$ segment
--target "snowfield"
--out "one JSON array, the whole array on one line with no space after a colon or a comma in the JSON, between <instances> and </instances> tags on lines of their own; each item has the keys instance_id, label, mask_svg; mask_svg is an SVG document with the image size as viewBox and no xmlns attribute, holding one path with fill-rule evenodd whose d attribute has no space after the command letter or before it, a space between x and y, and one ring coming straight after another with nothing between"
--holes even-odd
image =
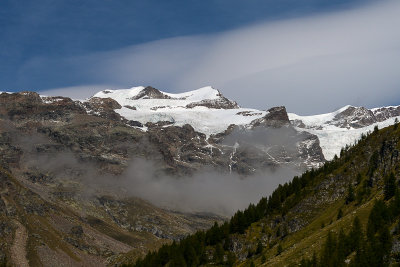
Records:
<instances>
[{"instance_id":1,"label":"snowfield","mask_svg":"<svg viewBox=\"0 0 400 267\"><path fill-rule=\"evenodd\" d=\"M117 101L123 108L115 110L119 114L129 120L139 121L144 124L150 122L168 121L177 126L182 126L189 123L196 131L206 134L208 137L212 134L216 134L225 131L231 124L242 125L246 125L254 120L265 116L267 112L254 109L239 108L231 109L215 109L202 106L198 106L191 108L186 108L187 105L205 100L215 100L221 98L219 91L209 86L201 88L196 90L178 94L173 94L160 91L160 92L172 98L170 99L156 99L146 98L134 99L145 87L142 86L129 89L113 90L105 90L93 95L97 97L105 98L109 97ZM133 111L129 106L137 108Z\"/></svg>"}]
</instances>

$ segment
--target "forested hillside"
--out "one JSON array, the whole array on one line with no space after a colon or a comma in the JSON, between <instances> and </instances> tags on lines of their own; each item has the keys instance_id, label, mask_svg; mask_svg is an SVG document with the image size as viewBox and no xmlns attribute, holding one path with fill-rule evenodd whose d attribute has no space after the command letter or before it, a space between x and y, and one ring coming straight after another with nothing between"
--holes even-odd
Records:
<instances>
[{"instance_id":1,"label":"forested hillside","mask_svg":"<svg viewBox=\"0 0 400 267\"><path fill-rule=\"evenodd\" d=\"M302 266L381 266L397 264L400 260L400 244L399 240L400 228L399 218L400 210L399 175L400 128L396 125L380 130L376 127L373 132L367 135L363 135L356 145L343 148L340 157L336 157L319 169L305 172L302 176L293 178L291 182L279 186L270 196L263 198L255 205L251 204L246 210L236 212L229 222L220 225L216 224L207 231L200 231L178 242L167 245L136 262L129 262L129 252L125 258L126 266L199 266L203 265L252 266L281 266L285 265Z\"/></svg>"}]
</instances>

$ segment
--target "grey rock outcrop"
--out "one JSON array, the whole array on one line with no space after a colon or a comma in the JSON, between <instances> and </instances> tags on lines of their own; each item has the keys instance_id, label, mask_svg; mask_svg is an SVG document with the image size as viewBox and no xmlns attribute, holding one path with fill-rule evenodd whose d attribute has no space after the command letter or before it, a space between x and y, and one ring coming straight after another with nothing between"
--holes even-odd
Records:
<instances>
[{"instance_id":1,"label":"grey rock outcrop","mask_svg":"<svg viewBox=\"0 0 400 267\"><path fill-rule=\"evenodd\" d=\"M286 109L283 105L279 107L274 107L268 110L268 112L263 118L257 119L251 122L252 127L256 127L260 126L267 127L273 127L278 128L280 127L289 125L290 123Z\"/></svg>"}]
</instances>

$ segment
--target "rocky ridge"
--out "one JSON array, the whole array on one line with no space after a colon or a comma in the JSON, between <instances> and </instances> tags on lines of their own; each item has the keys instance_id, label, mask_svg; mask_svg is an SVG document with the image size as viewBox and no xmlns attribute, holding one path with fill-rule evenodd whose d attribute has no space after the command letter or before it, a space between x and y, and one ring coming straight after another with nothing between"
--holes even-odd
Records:
<instances>
[{"instance_id":1,"label":"rocky ridge","mask_svg":"<svg viewBox=\"0 0 400 267\"><path fill-rule=\"evenodd\" d=\"M307 118L305 122L300 118L295 118L291 121L294 125L300 128L311 129L320 129L329 125L335 126L340 128L355 129L363 128L379 122L383 122L389 119L400 116L400 106L394 107L385 107L370 109L363 107L347 106L332 113L324 114L326 119L321 121L320 125L307 124Z\"/></svg>"}]
</instances>

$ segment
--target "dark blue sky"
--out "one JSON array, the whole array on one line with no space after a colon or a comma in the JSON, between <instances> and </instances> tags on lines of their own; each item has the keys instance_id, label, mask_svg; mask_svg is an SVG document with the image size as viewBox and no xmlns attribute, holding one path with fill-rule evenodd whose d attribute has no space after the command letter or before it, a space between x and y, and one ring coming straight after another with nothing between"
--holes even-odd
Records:
<instances>
[{"instance_id":1,"label":"dark blue sky","mask_svg":"<svg viewBox=\"0 0 400 267\"><path fill-rule=\"evenodd\" d=\"M346 9L366 3L371 1L353 0L190 0L86 0L43 0L27 1L3 0L0 4L0 90L15 91L24 89L37 90L60 87L81 85L86 80L76 75L68 76L68 73L53 73L54 66L41 66L39 71L33 72L25 70L33 68L23 68L27 63L43 57L50 59L64 58L102 51L107 51L147 42L171 37L218 32L233 29L262 21L275 20L340 9Z\"/></svg>"}]
</instances>

